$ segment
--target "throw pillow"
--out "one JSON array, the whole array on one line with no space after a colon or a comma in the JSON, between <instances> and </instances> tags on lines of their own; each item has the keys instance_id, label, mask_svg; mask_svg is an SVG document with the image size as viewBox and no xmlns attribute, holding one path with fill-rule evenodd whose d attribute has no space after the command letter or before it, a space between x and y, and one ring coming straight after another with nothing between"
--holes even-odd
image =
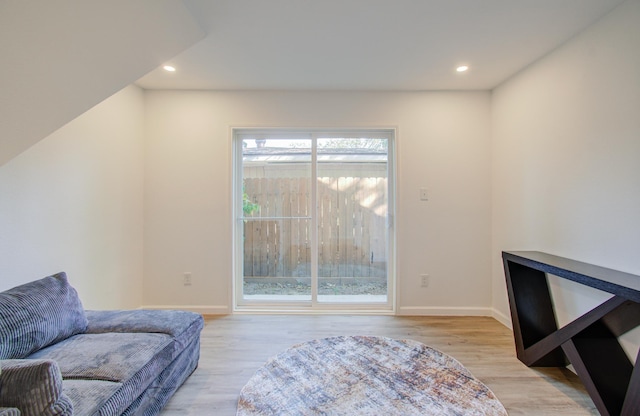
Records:
<instances>
[{"instance_id":1,"label":"throw pillow","mask_svg":"<svg viewBox=\"0 0 640 416\"><path fill-rule=\"evenodd\" d=\"M71 401L63 392L63 380L58 366L54 360L12 360L4 362L6 365L2 375L3 388L0 395L0 405L18 408L23 416L62 416L73 415L73 406Z\"/></svg>"},{"instance_id":2,"label":"throw pillow","mask_svg":"<svg viewBox=\"0 0 640 416\"><path fill-rule=\"evenodd\" d=\"M69 285L66 274L62 272L45 278L16 287L0 293L0 344L0 359L13 359L26 358L33 352L86 330L87 321L82 304L75 289Z\"/></svg>"}]
</instances>

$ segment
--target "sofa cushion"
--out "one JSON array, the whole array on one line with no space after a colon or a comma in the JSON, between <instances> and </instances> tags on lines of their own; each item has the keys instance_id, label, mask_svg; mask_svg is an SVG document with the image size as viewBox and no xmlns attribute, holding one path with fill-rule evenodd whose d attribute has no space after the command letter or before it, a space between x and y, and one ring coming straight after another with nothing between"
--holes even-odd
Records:
<instances>
[{"instance_id":1,"label":"sofa cushion","mask_svg":"<svg viewBox=\"0 0 640 416\"><path fill-rule=\"evenodd\" d=\"M104 333L102 334L80 334L43 349L33 354L28 358L49 359L54 360L58 363L65 382L73 380L97 380L121 384L115 393L100 407L107 406L108 410L105 414L119 415L136 400L172 361L174 343L169 335L145 333ZM70 395L73 401L77 400L74 395Z\"/></svg>"},{"instance_id":2,"label":"sofa cushion","mask_svg":"<svg viewBox=\"0 0 640 416\"><path fill-rule=\"evenodd\" d=\"M93 415L98 414L99 409L101 409L107 401L113 397L122 386L122 383L118 383L99 380L63 380L63 389L73 403L74 415Z\"/></svg>"},{"instance_id":3,"label":"sofa cushion","mask_svg":"<svg viewBox=\"0 0 640 416\"><path fill-rule=\"evenodd\" d=\"M9 360L4 362L2 376L3 387L0 393L0 404L18 408L23 416L64 416L73 414L72 402L63 392L63 380L59 369L56 363L50 360Z\"/></svg>"},{"instance_id":4,"label":"sofa cushion","mask_svg":"<svg viewBox=\"0 0 640 416\"><path fill-rule=\"evenodd\" d=\"M174 358L186 348L194 339L198 337L205 323L202 315L193 312L172 310L127 310L105 311L95 311L87 310L86 314L88 321L87 333L104 333L108 332L121 333L161 333L170 335L174 340Z\"/></svg>"},{"instance_id":5,"label":"sofa cushion","mask_svg":"<svg viewBox=\"0 0 640 416\"><path fill-rule=\"evenodd\" d=\"M87 321L82 304L75 289L70 286L65 273L60 273L10 289L0 293L0 340L0 359L18 359L23 358L40 349L76 334L84 332L87 326Z\"/></svg>"},{"instance_id":6,"label":"sofa cushion","mask_svg":"<svg viewBox=\"0 0 640 416\"><path fill-rule=\"evenodd\" d=\"M103 334L80 334L43 349L33 354L28 358L56 360L65 379L89 379L119 382L127 381L151 362L155 360L161 360L161 367L168 365L173 358L163 351L169 349L172 340L168 335L162 334L138 333L133 334L121 333L107 333ZM161 370L147 374L151 378L155 378ZM143 388L152 380L141 380L146 383Z\"/></svg>"},{"instance_id":7,"label":"sofa cushion","mask_svg":"<svg viewBox=\"0 0 640 416\"><path fill-rule=\"evenodd\" d=\"M200 339L196 336L192 341L160 375L152 383L122 414L122 416L130 416L142 414L142 408L145 415L157 415L175 392L185 381L192 373L196 368L199 360L200 350ZM105 404L104 409L110 409L115 400L111 400ZM197 411L194 413L203 414Z\"/></svg>"}]
</instances>

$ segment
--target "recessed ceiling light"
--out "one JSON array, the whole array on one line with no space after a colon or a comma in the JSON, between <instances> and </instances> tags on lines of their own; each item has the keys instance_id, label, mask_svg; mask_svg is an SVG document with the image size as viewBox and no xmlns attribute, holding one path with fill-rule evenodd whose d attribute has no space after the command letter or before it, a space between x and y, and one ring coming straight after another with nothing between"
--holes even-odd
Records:
<instances>
[{"instance_id":1,"label":"recessed ceiling light","mask_svg":"<svg viewBox=\"0 0 640 416\"><path fill-rule=\"evenodd\" d=\"M461 65L456 68L456 71L462 73L460 72L465 72L470 68L466 65Z\"/></svg>"},{"instance_id":2,"label":"recessed ceiling light","mask_svg":"<svg viewBox=\"0 0 640 416\"><path fill-rule=\"evenodd\" d=\"M169 72L175 72L176 70L176 68L172 66L168 65L164 65L166 66L163 66L163 69Z\"/></svg>"}]
</instances>

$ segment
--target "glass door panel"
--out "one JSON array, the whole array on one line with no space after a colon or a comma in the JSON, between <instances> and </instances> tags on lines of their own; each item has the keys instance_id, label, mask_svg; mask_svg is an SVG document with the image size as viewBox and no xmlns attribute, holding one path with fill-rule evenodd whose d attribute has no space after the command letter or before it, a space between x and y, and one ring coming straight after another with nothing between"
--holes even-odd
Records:
<instances>
[{"instance_id":1,"label":"glass door panel","mask_svg":"<svg viewBox=\"0 0 640 416\"><path fill-rule=\"evenodd\" d=\"M387 260L388 256L387 244L388 186L388 140L375 138L317 138L318 259L318 302L367 303L388 302Z\"/></svg>"},{"instance_id":2,"label":"glass door panel","mask_svg":"<svg viewBox=\"0 0 640 416\"><path fill-rule=\"evenodd\" d=\"M243 211L243 299L253 301L311 301L311 255L310 240L311 218L311 139L286 136L265 138L261 136L242 139Z\"/></svg>"}]
</instances>

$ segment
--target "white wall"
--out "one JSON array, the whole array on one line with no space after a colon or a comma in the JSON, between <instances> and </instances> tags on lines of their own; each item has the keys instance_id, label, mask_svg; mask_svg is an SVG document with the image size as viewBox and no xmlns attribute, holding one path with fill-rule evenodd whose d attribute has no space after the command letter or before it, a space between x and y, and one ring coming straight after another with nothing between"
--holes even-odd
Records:
<instances>
[{"instance_id":1,"label":"white wall","mask_svg":"<svg viewBox=\"0 0 640 416\"><path fill-rule=\"evenodd\" d=\"M399 284L399 312L408 314L441 313L491 314L490 242L490 94L486 92L442 93L267 92L146 91L147 129L145 183L145 304L149 306L185 306L205 312L227 312L231 306L232 259L231 178L231 127L267 126L356 127L397 127L397 268ZM419 288L420 273L429 273L432 277L429 289ZM419 187L427 187L430 192L430 202L419 202ZM183 272L192 272L192 286L182 286Z\"/></svg>"},{"instance_id":2,"label":"white wall","mask_svg":"<svg viewBox=\"0 0 640 416\"><path fill-rule=\"evenodd\" d=\"M99 104L26 151L0 167L0 284L0 291L5 289L61 271L67 272L72 285L77 288L85 307L98 309L138 307L142 302L143 167L144 95L141 89L130 86Z\"/></svg>"},{"instance_id":3,"label":"white wall","mask_svg":"<svg viewBox=\"0 0 640 416\"><path fill-rule=\"evenodd\" d=\"M632 0L627 2L563 46L496 89L492 97L493 161L493 240L492 247L494 308L508 317L504 274L500 258L501 250L538 250L640 275L640 103L640 1ZM607 298L607 294L554 280L553 290L561 324L580 315ZM638 332L624 339L640 339Z\"/></svg>"}]
</instances>

